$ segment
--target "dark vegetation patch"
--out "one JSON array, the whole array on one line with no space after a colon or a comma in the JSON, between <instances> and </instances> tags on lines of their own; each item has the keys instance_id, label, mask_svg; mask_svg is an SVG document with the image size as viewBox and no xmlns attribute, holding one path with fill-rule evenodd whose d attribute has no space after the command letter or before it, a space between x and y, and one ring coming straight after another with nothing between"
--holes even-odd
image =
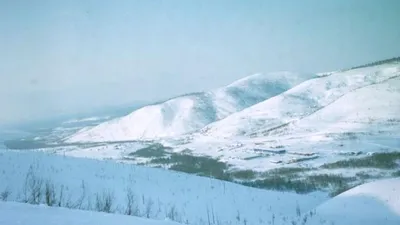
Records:
<instances>
[{"instance_id":1,"label":"dark vegetation patch","mask_svg":"<svg viewBox=\"0 0 400 225\"><path fill-rule=\"evenodd\" d=\"M297 193L303 194L308 193L319 190L326 190L330 191L331 196L335 194L340 190L346 190L351 187L347 184L357 178L350 177L346 177L339 175L332 174L310 175L301 177L296 174L283 175L281 174L274 174L274 175L253 181L246 181L240 182L244 185L258 188L275 190L284 191L294 191Z\"/></svg>"},{"instance_id":2,"label":"dark vegetation patch","mask_svg":"<svg viewBox=\"0 0 400 225\"><path fill-rule=\"evenodd\" d=\"M129 156L133 156L149 158L154 157L163 157L167 155L168 154L167 150L171 150L173 148L163 146L163 145L156 143L157 144L153 144L146 147L138 150L129 154Z\"/></svg>"},{"instance_id":3,"label":"dark vegetation patch","mask_svg":"<svg viewBox=\"0 0 400 225\"><path fill-rule=\"evenodd\" d=\"M229 164L222 162L218 159L206 156L193 155L190 149L177 153L171 151L172 149L159 144L154 144L130 154L132 156L149 158L147 165L162 167L167 167L171 170L183 172L200 176L204 176L237 183L247 186L264 189L283 191L292 191L303 194L321 190L329 192L331 196L337 195L367 180L375 179L384 176L378 175L372 175L365 172L359 172L354 176L349 177L335 174L313 174L307 173L321 169L360 168L399 169L389 175L399 177L400 173L399 163L400 159L400 153L378 153L368 156L360 158L356 158L325 164L319 168L297 167L284 167L270 170L266 172L259 172L251 170L237 170L231 168Z\"/></svg>"},{"instance_id":4,"label":"dark vegetation patch","mask_svg":"<svg viewBox=\"0 0 400 225\"><path fill-rule=\"evenodd\" d=\"M294 176L299 174L300 173L306 172L312 170L312 168L300 167L283 167L281 168L273 169L263 173L263 176L279 175L286 176Z\"/></svg>"},{"instance_id":5,"label":"dark vegetation patch","mask_svg":"<svg viewBox=\"0 0 400 225\"><path fill-rule=\"evenodd\" d=\"M364 180L373 178L375 177L370 174L365 172L359 172L355 174L357 175L356 176Z\"/></svg>"},{"instance_id":6,"label":"dark vegetation patch","mask_svg":"<svg viewBox=\"0 0 400 225\"><path fill-rule=\"evenodd\" d=\"M266 157L269 155L255 155L257 156L252 156L244 158L244 160L250 160L260 158Z\"/></svg>"},{"instance_id":7,"label":"dark vegetation patch","mask_svg":"<svg viewBox=\"0 0 400 225\"><path fill-rule=\"evenodd\" d=\"M172 170L203 176L212 177L217 179L226 180L232 180L228 172L229 165L216 159L210 157L204 156L198 156L186 154L178 153L170 153L170 155L166 157L159 158L155 158L150 161L150 164L166 164L171 165L170 168Z\"/></svg>"},{"instance_id":8,"label":"dark vegetation patch","mask_svg":"<svg viewBox=\"0 0 400 225\"><path fill-rule=\"evenodd\" d=\"M251 180L257 178L258 175L260 174L255 171L251 170L236 170L231 172L231 176L234 178L242 180Z\"/></svg>"},{"instance_id":9,"label":"dark vegetation patch","mask_svg":"<svg viewBox=\"0 0 400 225\"><path fill-rule=\"evenodd\" d=\"M350 68L349 70L354 69L362 68L366 67L379 65L387 63L399 63L400 61L400 57L395 57L393 58L392 58L384 60L374 62L363 65Z\"/></svg>"},{"instance_id":10,"label":"dark vegetation patch","mask_svg":"<svg viewBox=\"0 0 400 225\"><path fill-rule=\"evenodd\" d=\"M398 170L394 172L392 174L393 177L400 177L400 170Z\"/></svg>"},{"instance_id":11,"label":"dark vegetation patch","mask_svg":"<svg viewBox=\"0 0 400 225\"><path fill-rule=\"evenodd\" d=\"M345 160L340 161L332 163L325 164L321 167L323 168L329 169L344 168L369 168L390 169L394 169L399 168L400 152L390 152L388 153L376 153L370 156L360 158L356 158Z\"/></svg>"}]
</instances>

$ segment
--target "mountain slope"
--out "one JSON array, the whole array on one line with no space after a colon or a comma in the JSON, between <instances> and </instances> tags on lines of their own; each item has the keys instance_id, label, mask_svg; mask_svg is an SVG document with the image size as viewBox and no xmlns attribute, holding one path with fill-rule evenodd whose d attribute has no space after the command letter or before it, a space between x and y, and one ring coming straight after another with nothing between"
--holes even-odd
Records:
<instances>
[{"instance_id":1,"label":"mountain slope","mask_svg":"<svg viewBox=\"0 0 400 225\"><path fill-rule=\"evenodd\" d=\"M281 134L286 134L323 133L338 134L348 132L367 132L391 131L391 127L400 122L400 77L396 77L377 84L371 85L358 89L347 94L337 100L333 103L314 113L300 120L296 123L291 124L290 129L281 130Z\"/></svg>"},{"instance_id":2,"label":"mountain slope","mask_svg":"<svg viewBox=\"0 0 400 225\"><path fill-rule=\"evenodd\" d=\"M280 73L258 74L243 78L227 86L208 92L195 93L173 98L162 103L146 106L133 112L129 115L106 122L90 129L85 129L77 133L68 139L67 142L90 142L121 141L143 139L150 139L162 137L174 136L195 131L202 128L208 124L224 118L229 115L239 111L279 94L308 79L316 77L312 74L302 74L286 72L278 72Z\"/></svg>"},{"instance_id":3,"label":"mountain slope","mask_svg":"<svg viewBox=\"0 0 400 225\"><path fill-rule=\"evenodd\" d=\"M345 225L349 224L354 225L374 225L378 224L393 225L400 224L400 181L399 177L394 179L390 179L377 181L358 186L343 193L329 200L316 208L315 215L305 224L316 225L320 225L322 220L326 222L323 224Z\"/></svg>"},{"instance_id":4,"label":"mountain slope","mask_svg":"<svg viewBox=\"0 0 400 225\"><path fill-rule=\"evenodd\" d=\"M217 122L210 124L201 130L202 134L215 137L252 136L269 135L272 131L281 130L285 127L298 123L307 117L313 117L309 123L314 123L319 121L319 119L326 119L335 122L339 116L346 116L351 112L354 117L359 117L357 110L363 110L362 113L370 112L375 113L362 105L367 104L372 105L376 103L382 103L381 99L377 99L377 97L367 91L362 91L358 92L357 90L372 85L387 82L398 82L395 78L400 76L400 64L395 64L389 63L381 65L333 73L324 77L308 80L285 92L241 111L233 114ZM396 85L392 85L390 89L383 96L393 104L389 104L392 108L390 109L393 117L398 107L399 92ZM385 113L388 107L385 107L376 112ZM383 87L379 87L374 93L380 92ZM353 94L353 97L345 97L349 94ZM345 114L342 109L347 110ZM336 103L336 106L329 106ZM340 101L335 102L340 99L345 99ZM380 108L377 104L375 108ZM360 102L361 99L366 102ZM355 97L353 92L356 92Z\"/></svg>"}]
</instances>

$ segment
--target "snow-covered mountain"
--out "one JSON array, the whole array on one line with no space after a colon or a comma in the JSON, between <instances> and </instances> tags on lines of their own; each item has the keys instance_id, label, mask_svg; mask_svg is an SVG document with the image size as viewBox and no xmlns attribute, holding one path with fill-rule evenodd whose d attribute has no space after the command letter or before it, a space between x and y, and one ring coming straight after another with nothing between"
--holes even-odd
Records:
<instances>
[{"instance_id":1,"label":"snow-covered mountain","mask_svg":"<svg viewBox=\"0 0 400 225\"><path fill-rule=\"evenodd\" d=\"M306 80L317 77L317 74L305 74L286 72L276 72L278 73L261 74L257 74L243 78L229 85L212 91L189 94L177 97L158 104L149 105L139 109L126 116L111 120L89 129L84 129L68 138L66 142L93 142L120 141L144 139L150 139L180 135L186 133L198 130L210 123L220 120L233 113L237 112L281 93Z\"/></svg>"},{"instance_id":2,"label":"snow-covered mountain","mask_svg":"<svg viewBox=\"0 0 400 225\"><path fill-rule=\"evenodd\" d=\"M198 132L170 139L163 140L163 144L173 148L175 152L189 149L194 153L213 157L240 168L263 171L286 164L295 165L319 166L326 163L343 160L356 151L366 154L385 151L398 151L400 144L399 140L400 126L400 61L391 61L380 64L330 73L304 82L287 91L206 126ZM269 155L268 152L277 152Z\"/></svg>"},{"instance_id":3,"label":"snow-covered mountain","mask_svg":"<svg viewBox=\"0 0 400 225\"><path fill-rule=\"evenodd\" d=\"M298 134L302 132L344 132L356 130L362 127L370 126L376 122L386 122L400 119L400 63L387 63L385 64L338 72L318 78L308 80L289 90L220 120L210 124L201 130L202 134L213 137L258 136L266 136L274 134Z\"/></svg>"}]
</instances>

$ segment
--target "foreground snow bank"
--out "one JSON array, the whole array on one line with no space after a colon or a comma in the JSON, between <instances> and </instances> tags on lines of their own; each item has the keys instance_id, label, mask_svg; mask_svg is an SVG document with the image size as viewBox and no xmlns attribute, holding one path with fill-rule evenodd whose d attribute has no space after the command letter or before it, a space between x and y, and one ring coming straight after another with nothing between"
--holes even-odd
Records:
<instances>
[{"instance_id":1,"label":"foreground snow bank","mask_svg":"<svg viewBox=\"0 0 400 225\"><path fill-rule=\"evenodd\" d=\"M9 225L110 225L119 224L142 225L177 225L179 224L171 221L157 221L146 219L130 216L111 214L89 211L76 210L54 207L49 207L41 205L34 205L12 202L0 202L0 224Z\"/></svg>"},{"instance_id":2,"label":"foreground snow bank","mask_svg":"<svg viewBox=\"0 0 400 225\"><path fill-rule=\"evenodd\" d=\"M37 203L44 203L46 190L49 190L52 205L88 210L102 211L125 215L129 209L135 215L148 218L162 220L166 218L182 223L197 225L210 224L240 224L255 225L267 223L273 221L278 222L293 220L296 216L296 209L300 208L302 212L309 211L327 199L326 193L315 193L308 195L303 195L256 189L218 180L159 169L149 168L106 161L100 161L51 155L38 152L20 152L0 151L0 192L11 191L6 201L17 201ZM108 199L110 204L107 208Z\"/></svg>"},{"instance_id":3,"label":"foreground snow bank","mask_svg":"<svg viewBox=\"0 0 400 225\"><path fill-rule=\"evenodd\" d=\"M396 225L400 224L400 178L390 179L377 181L358 186L335 197L316 208L315 212L315 216L311 218L307 224L315 225L324 224L347 225L375 225L379 224L392 225Z\"/></svg>"}]
</instances>

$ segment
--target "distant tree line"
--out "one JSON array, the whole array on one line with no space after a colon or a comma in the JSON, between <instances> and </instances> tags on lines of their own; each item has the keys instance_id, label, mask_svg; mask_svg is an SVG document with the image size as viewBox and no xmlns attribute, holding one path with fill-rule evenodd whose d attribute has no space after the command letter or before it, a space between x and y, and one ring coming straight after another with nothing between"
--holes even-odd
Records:
<instances>
[{"instance_id":1,"label":"distant tree line","mask_svg":"<svg viewBox=\"0 0 400 225\"><path fill-rule=\"evenodd\" d=\"M388 63L400 62L400 57L395 57L393 58L392 58L384 60L374 62L363 65L350 68L349 70L354 69L362 68L367 67L379 65L383 64Z\"/></svg>"}]
</instances>

